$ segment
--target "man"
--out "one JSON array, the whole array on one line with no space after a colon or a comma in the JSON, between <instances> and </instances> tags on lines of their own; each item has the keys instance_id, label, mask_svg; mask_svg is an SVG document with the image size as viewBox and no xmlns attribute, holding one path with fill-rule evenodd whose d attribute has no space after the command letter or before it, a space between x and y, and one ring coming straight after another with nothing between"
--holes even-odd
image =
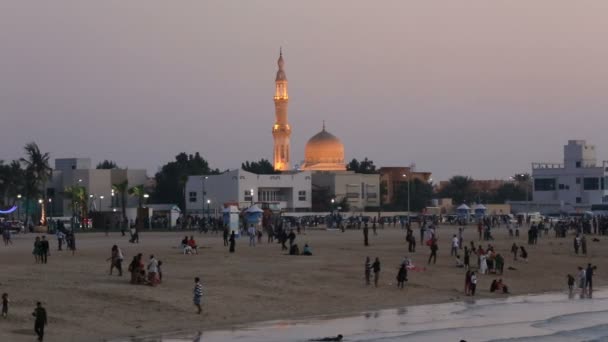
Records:
<instances>
[{"instance_id":1,"label":"man","mask_svg":"<svg viewBox=\"0 0 608 342\"><path fill-rule=\"evenodd\" d=\"M203 288L199 277L195 277L195 285L193 291L193 302L195 306L196 306L198 310L197 314L201 314L202 310L201 305L201 301L203 292Z\"/></svg>"},{"instance_id":2,"label":"man","mask_svg":"<svg viewBox=\"0 0 608 342\"><path fill-rule=\"evenodd\" d=\"M289 234L288 236L290 248L290 250L293 245L294 241L296 237L295 233L294 233L293 229L291 229Z\"/></svg>"},{"instance_id":3,"label":"man","mask_svg":"<svg viewBox=\"0 0 608 342\"><path fill-rule=\"evenodd\" d=\"M253 224L250 224L249 229L248 227L249 245L251 247L255 247L256 231Z\"/></svg>"},{"instance_id":4,"label":"man","mask_svg":"<svg viewBox=\"0 0 608 342\"><path fill-rule=\"evenodd\" d=\"M587 293L590 298L592 294L592 282L594 270L596 269L596 266L592 266L589 262L585 272L586 282L586 286L588 287L588 291Z\"/></svg>"},{"instance_id":5,"label":"man","mask_svg":"<svg viewBox=\"0 0 608 342\"><path fill-rule=\"evenodd\" d=\"M44 236L42 237L41 246L41 262L44 264L48 263L47 262L47 257L49 253L49 248L50 250L48 239L47 241L46 236Z\"/></svg>"},{"instance_id":6,"label":"man","mask_svg":"<svg viewBox=\"0 0 608 342\"><path fill-rule=\"evenodd\" d=\"M368 240L368 229L367 224L366 224L363 229L364 241L364 246L368 246L369 245Z\"/></svg>"},{"instance_id":7,"label":"man","mask_svg":"<svg viewBox=\"0 0 608 342\"><path fill-rule=\"evenodd\" d=\"M451 250L451 256L454 256L458 254L459 244L459 240L457 236L457 235L454 234L452 239Z\"/></svg>"},{"instance_id":8,"label":"man","mask_svg":"<svg viewBox=\"0 0 608 342\"><path fill-rule=\"evenodd\" d=\"M44 328L46 324L47 326L47 317L46 310L42 307L41 302L37 302L36 307L33 313L32 314L35 318L35 326L34 330L38 337L38 341L43 341L44 333Z\"/></svg>"},{"instance_id":9,"label":"man","mask_svg":"<svg viewBox=\"0 0 608 342\"><path fill-rule=\"evenodd\" d=\"M435 238L432 238L431 246L430 247L431 253L428 260L428 264L432 263L431 262L432 259L433 261L433 263L436 264L437 253L438 247L437 242Z\"/></svg>"}]
</instances>

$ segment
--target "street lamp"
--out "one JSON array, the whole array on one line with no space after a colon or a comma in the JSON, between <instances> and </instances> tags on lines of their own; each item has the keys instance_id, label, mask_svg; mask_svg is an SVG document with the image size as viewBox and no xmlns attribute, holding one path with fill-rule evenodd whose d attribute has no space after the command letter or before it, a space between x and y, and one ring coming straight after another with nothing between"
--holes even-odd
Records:
<instances>
[{"instance_id":1,"label":"street lamp","mask_svg":"<svg viewBox=\"0 0 608 342\"><path fill-rule=\"evenodd\" d=\"M202 184L202 202L201 200L202 206L202 213L204 217L204 215L205 207L204 209L205 204L206 188L206 181L208 178L208 176L202 176L201 180Z\"/></svg>"},{"instance_id":2,"label":"street lamp","mask_svg":"<svg viewBox=\"0 0 608 342\"><path fill-rule=\"evenodd\" d=\"M99 198L99 212L103 211L102 210L102 201L104 198L104 197L102 194Z\"/></svg>"},{"instance_id":3,"label":"street lamp","mask_svg":"<svg viewBox=\"0 0 608 342\"><path fill-rule=\"evenodd\" d=\"M409 176L407 174L403 174L403 178L404 176L407 180L407 202L408 222L409 224L410 216L410 181L411 177L407 177Z\"/></svg>"},{"instance_id":4,"label":"street lamp","mask_svg":"<svg viewBox=\"0 0 608 342\"><path fill-rule=\"evenodd\" d=\"M207 199L207 216L209 220L210 214L210 206L211 200L209 199Z\"/></svg>"},{"instance_id":5,"label":"street lamp","mask_svg":"<svg viewBox=\"0 0 608 342\"><path fill-rule=\"evenodd\" d=\"M253 187L250 191L251 201L251 205L253 205L254 201L254 190Z\"/></svg>"},{"instance_id":6,"label":"street lamp","mask_svg":"<svg viewBox=\"0 0 608 342\"><path fill-rule=\"evenodd\" d=\"M54 213L54 208L52 198L49 198L48 201L50 209L49 211L49 215L48 215L51 219Z\"/></svg>"},{"instance_id":7,"label":"street lamp","mask_svg":"<svg viewBox=\"0 0 608 342\"><path fill-rule=\"evenodd\" d=\"M17 220L20 220L20 213L21 201L22 195L20 194L18 194L17 197L19 203L18 204L17 210L18 212L17 217L18 215Z\"/></svg>"}]
</instances>

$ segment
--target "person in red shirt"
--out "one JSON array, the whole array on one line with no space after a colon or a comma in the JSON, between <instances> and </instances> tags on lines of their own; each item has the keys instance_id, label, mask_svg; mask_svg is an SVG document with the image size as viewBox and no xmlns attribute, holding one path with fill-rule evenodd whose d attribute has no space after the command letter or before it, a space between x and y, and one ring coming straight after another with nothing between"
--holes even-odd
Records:
<instances>
[{"instance_id":1,"label":"person in red shirt","mask_svg":"<svg viewBox=\"0 0 608 342\"><path fill-rule=\"evenodd\" d=\"M193 237L194 236L190 236L190 239L188 241L188 246L192 248L192 250L194 250L197 255L198 253L197 245Z\"/></svg>"}]
</instances>

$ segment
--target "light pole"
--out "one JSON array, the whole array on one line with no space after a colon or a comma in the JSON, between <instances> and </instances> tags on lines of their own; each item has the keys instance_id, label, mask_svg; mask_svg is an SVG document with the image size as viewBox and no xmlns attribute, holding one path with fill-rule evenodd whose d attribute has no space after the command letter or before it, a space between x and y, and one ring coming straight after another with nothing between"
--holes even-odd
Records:
<instances>
[{"instance_id":1,"label":"light pole","mask_svg":"<svg viewBox=\"0 0 608 342\"><path fill-rule=\"evenodd\" d=\"M23 195L19 194L17 196L18 201L18 205L17 210L18 211L17 216L17 220L20 221L20 214L21 200L22 196Z\"/></svg>"},{"instance_id":2,"label":"light pole","mask_svg":"<svg viewBox=\"0 0 608 342\"><path fill-rule=\"evenodd\" d=\"M42 206L43 207L44 206L44 202L43 199L39 199L38 202L40 204L41 210L41 214L43 210ZM42 225L42 214L41 217L39 224Z\"/></svg>"},{"instance_id":3,"label":"light pole","mask_svg":"<svg viewBox=\"0 0 608 342\"><path fill-rule=\"evenodd\" d=\"M251 201L251 206L253 206L254 200L254 190L253 187L250 191Z\"/></svg>"},{"instance_id":4,"label":"light pole","mask_svg":"<svg viewBox=\"0 0 608 342\"><path fill-rule=\"evenodd\" d=\"M50 198L48 199L49 207L49 219L52 219L54 212L54 207L53 203L52 198Z\"/></svg>"},{"instance_id":5,"label":"light pole","mask_svg":"<svg viewBox=\"0 0 608 342\"><path fill-rule=\"evenodd\" d=\"M211 200L209 199L207 199L207 217L209 221L210 215L210 206Z\"/></svg>"},{"instance_id":6,"label":"light pole","mask_svg":"<svg viewBox=\"0 0 608 342\"><path fill-rule=\"evenodd\" d=\"M206 186L206 181L208 178L208 176L203 176L201 182L202 180L202 202L201 200L202 206L202 212L204 218L205 206Z\"/></svg>"},{"instance_id":7,"label":"light pole","mask_svg":"<svg viewBox=\"0 0 608 342\"><path fill-rule=\"evenodd\" d=\"M335 216L334 208L335 200L333 197L331 200L331 228L333 228L335 219L336 219Z\"/></svg>"},{"instance_id":8,"label":"light pole","mask_svg":"<svg viewBox=\"0 0 608 342\"><path fill-rule=\"evenodd\" d=\"M410 181L411 177L407 177L409 176L407 174L403 174L403 178L404 176L407 180L407 209L408 215L407 213L408 222L409 224L410 216L410 207L411 209L410 202Z\"/></svg>"},{"instance_id":9,"label":"light pole","mask_svg":"<svg viewBox=\"0 0 608 342\"><path fill-rule=\"evenodd\" d=\"M99 198L99 210L97 211L101 212L102 210L102 201L104 198L104 197L102 194Z\"/></svg>"}]
</instances>

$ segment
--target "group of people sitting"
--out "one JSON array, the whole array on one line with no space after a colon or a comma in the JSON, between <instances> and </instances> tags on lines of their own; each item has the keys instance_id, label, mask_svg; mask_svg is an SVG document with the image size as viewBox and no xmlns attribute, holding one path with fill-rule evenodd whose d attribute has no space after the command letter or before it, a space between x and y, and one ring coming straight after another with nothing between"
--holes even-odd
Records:
<instances>
[{"instance_id":1,"label":"group of people sitting","mask_svg":"<svg viewBox=\"0 0 608 342\"><path fill-rule=\"evenodd\" d=\"M289 251L289 255L301 255L312 256L312 251L308 244L305 244L303 249L301 253L297 244L293 244L290 248Z\"/></svg>"},{"instance_id":2,"label":"group of people sitting","mask_svg":"<svg viewBox=\"0 0 608 342\"><path fill-rule=\"evenodd\" d=\"M491 284L490 288L490 292L501 292L502 290L502 293L507 294L509 293L507 285L503 283L502 279L497 279L499 280L494 279Z\"/></svg>"},{"instance_id":3,"label":"group of people sitting","mask_svg":"<svg viewBox=\"0 0 608 342\"><path fill-rule=\"evenodd\" d=\"M196 242L193 237L191 235L189 239L186 235L182 241L181 242L180 247L182 250L184 255L185 254L198 254L198 250Z\"/></svg>"},{"instance_id":4,"label":"group of people sitting","mask_svg":"<svg viewBox=\"0 0 608 342\"><path fill-rule=\"evenodd\" d=\"M150 255L149 260L147 266L144 266L142 253L140 253L134 256L132 261L129 265L128 270L131 274L131 284L140 284L154 286L159 285L162 281L162 261L157 260L154 255Z\"/></svg>"}]
</instances>

